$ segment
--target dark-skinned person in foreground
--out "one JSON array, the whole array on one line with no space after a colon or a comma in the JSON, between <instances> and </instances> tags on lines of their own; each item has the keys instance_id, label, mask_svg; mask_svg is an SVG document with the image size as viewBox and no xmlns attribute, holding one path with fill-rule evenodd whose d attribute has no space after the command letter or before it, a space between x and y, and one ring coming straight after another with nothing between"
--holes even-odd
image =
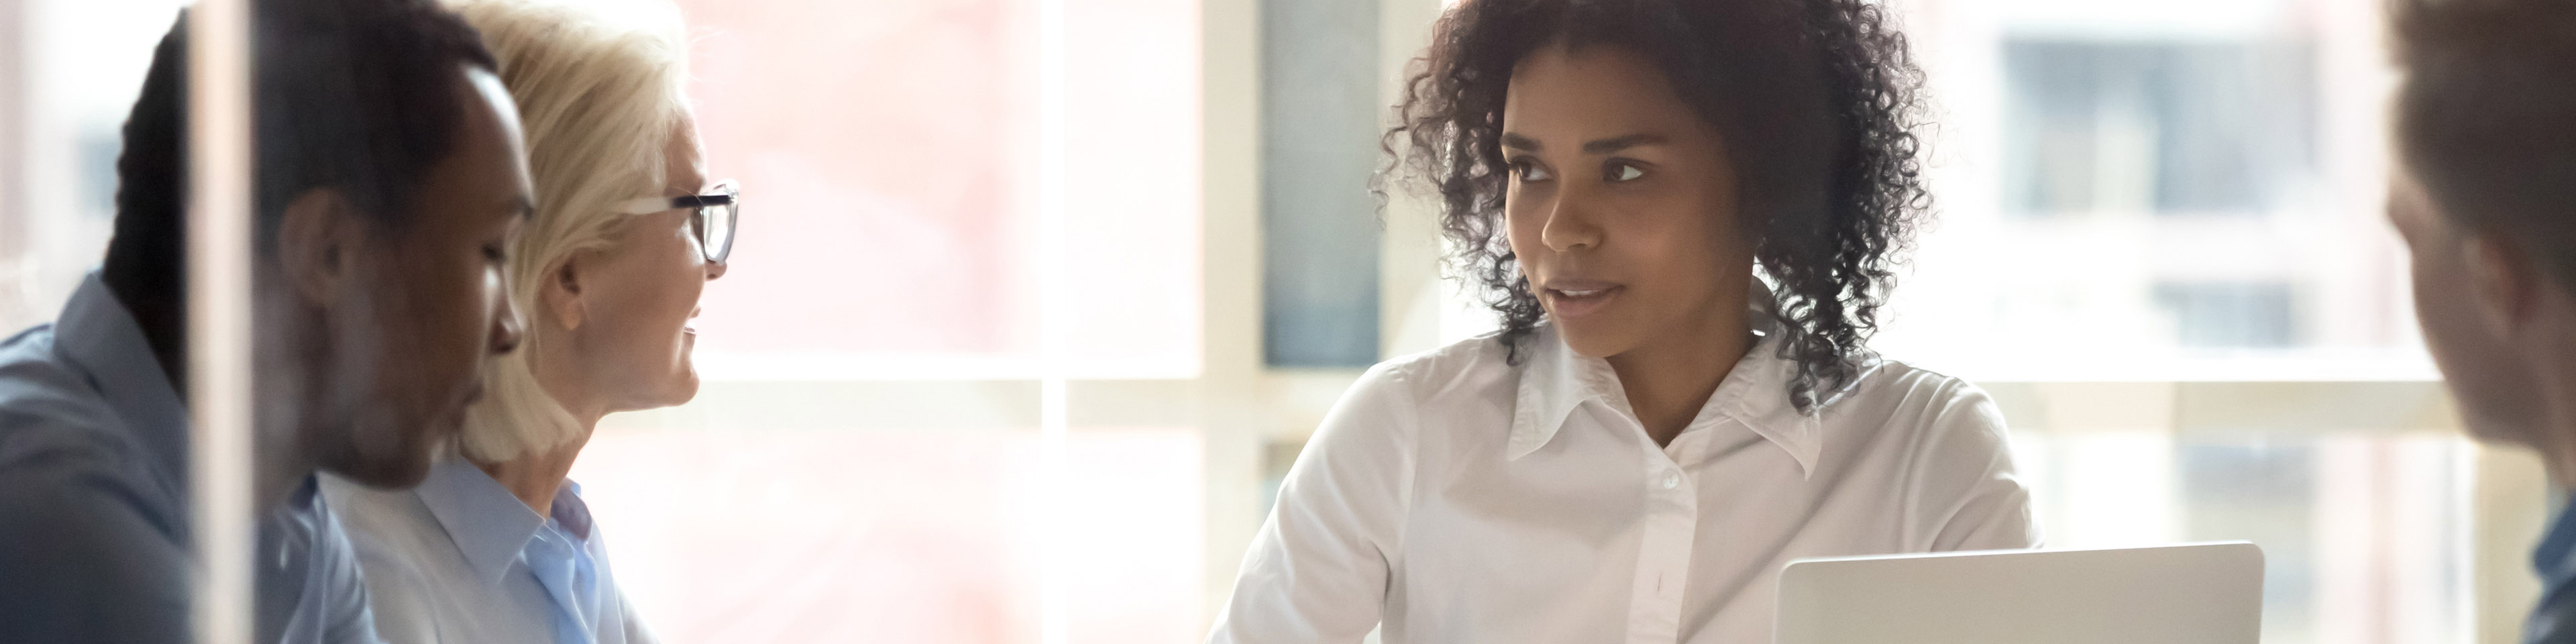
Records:
<instances>
[{"instance_id":1,"label":"dark-skinned person in foreground","mask_svg":"<svg viewBox=\"0 0 2576 644\"><path fill-rule=\"evenodd\" d=\"M480 367L519 342L516 317L504 295L507 252L533 201L515 110L474 30L429 0L253 0L254 64L253 435L256 547L254 558L256 642L303 644L377 641L360 572L344 532L316 492L317 471L388 489L414 486L424 478L434 451L453 440L468 404L481 395ZM192 551L186 230L189 97L185 16L160 43L123 133L113 236L102 267L82 281L57 319L0 341L0 545L0 642L189 642L192 582L204 554Z\"/></svg>"}]
</instances>

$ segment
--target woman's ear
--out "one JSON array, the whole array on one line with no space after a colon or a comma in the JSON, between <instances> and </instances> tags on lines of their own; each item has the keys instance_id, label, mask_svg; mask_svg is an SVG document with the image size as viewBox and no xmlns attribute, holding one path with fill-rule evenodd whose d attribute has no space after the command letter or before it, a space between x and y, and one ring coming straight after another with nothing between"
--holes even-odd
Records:
<instances>
[{"instance_id":1,"label":"woman's ear","mask_svg":"<svg viewBox=\"0 0 2576 644\"><path fill-rule=\"evenodd\" d=\"M2492 234L2472 232L2461 239L2473 306L2479 322L2493 337L2509 342L2515 341L2532 323L2543 281L2536 263L2515 244Z\"/></svg>"},{"instance_id":2,"label":"woman's ear","mask_svg":"<svg viewBox=\"0 0 2576 644\"><path fill-rule=\"evenodd\" d=\"M275 248L278 262L286 281L303 300L314 306L328 308L337 302L343 285L350 279L355 267L351 265L358 253L364 231L357 219L357 211L337 189L325 187L312 189L300 194L284 208L276 232Z\"/></svg>"},{"instance_id":3,"label":"woman's ear","mask_svg":"<svg viewBox=\"0 0 2576 644\"><path fill-rule=\"evenodd\" d=\"M551 267L547 276L540 284L537 295L538 314L557 327L566 331L577 330L586 320L586 309L581 282L580 253L573 253Z\"/></svg>"}]
</instances>

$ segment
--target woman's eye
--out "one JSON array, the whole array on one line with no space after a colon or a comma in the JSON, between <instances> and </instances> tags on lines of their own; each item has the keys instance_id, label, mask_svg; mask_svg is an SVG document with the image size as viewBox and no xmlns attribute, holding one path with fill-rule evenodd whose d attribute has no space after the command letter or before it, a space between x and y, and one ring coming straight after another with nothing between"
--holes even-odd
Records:
<instances>
[{"instance_id":1,"label":"woman's eye","mask_svg":"<svg viewBox=\"0 0 2576 644\"><path fill-rule=\"evenodd\" d=\"M1535 181L1545 181L1552 178L1546 170L1526 161L1513 163L1514 173L1520 175L1521 180L1526 182Z\"/></svg>"},{"instance_id":2,"label":"woman's eye","mask_svg":"<svg viewBox=\"0 0 2576 644\"><path fill-rule=\"evenodd\" d=\"M500 263L506 261L506 252L501 244L496 243L485 245L482 250L486 260L495 263Z\"/></svg>"},{"instance_id":3,"label":"woman's eye","mask_svg":"<svg viewBox=\"0 0 2576 644\"><path fill-rule=\"evenodd\" d=\"M1626 163L1613 162L1604 167L1605 180L1611 182L1624 182L1634 180L1644 175L1642 170L1633 165Z\"/></svg>"}]
</instances>

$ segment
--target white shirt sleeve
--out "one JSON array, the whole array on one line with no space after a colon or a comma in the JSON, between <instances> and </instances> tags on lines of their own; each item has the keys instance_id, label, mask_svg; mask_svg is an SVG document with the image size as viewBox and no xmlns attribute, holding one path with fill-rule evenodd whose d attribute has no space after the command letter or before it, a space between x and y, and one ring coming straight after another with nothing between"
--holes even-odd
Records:
<instances>
[{"instance_id":1,"label":"white shirt sleeve","mask_svg":"<svg viewBox=\"0 0 2576 644\"><path fill-rule=\"evenodd\" d=\"M2029 491L2018 478L2011 455L2003 417L1991 398L1978 387L1961 382L1933 419L1928 444L1919 454L1915 470L1920 474L1913 487L1921 495L1913 506L1923 513L1919 524L1931 530L1930 551L1943 551L2035 548L2041 546L2041 536L2031 513Z\"/></svg>"},{"instance_id":2,"label":"white shirt sleeve","mask_svg":"<svg viewBox=\"0 0 2576 644\"><path fill-rule=\"evenodd\" d=\"M1229 603L1217 619L1209 640L1213 644L1297 643L1360 643L1380 622L1413 488L1417 406L1409 386L1393 366L1382 364L1363 375L1328 414L1285 478L1271 513L1249 549Z\"/></svg>"}]
</instances>

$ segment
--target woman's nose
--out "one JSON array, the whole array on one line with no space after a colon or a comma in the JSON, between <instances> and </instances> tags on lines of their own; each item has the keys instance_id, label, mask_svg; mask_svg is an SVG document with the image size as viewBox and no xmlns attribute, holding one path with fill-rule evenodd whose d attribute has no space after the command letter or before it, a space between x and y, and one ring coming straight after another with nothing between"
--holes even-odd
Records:
<instances>
[{"instance_id":1,"label":"woman's nose","mask_svg":"<svg viewBox=\"0 0 2576 644\"><path fill-rule=\"evenodd\" d=\"M1602 232L1590 219L1589 204L1576 203L1574 195L1560 195L1550 208L1540 232L1541 243L1556 252L1566 252L1577 248L1596 246L1601 242Z\"/></svg>"}]
</instances>

